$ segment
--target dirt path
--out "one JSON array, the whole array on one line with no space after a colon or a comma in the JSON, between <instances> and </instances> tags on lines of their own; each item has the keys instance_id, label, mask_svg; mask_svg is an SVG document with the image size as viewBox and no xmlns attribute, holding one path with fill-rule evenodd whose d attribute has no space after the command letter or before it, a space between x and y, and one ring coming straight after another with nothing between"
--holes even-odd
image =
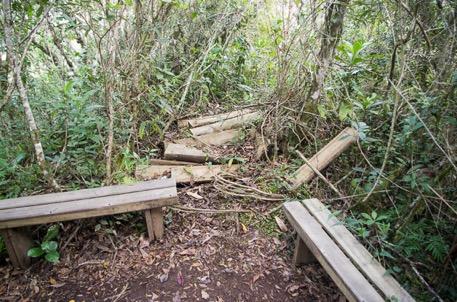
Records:
<instances>
[{"instance_id":1,"label":"dirt path","mask_svg":"<svg viewBox=\"0 0 457 302\"><path fill-rule=\"evenodd\" d=\"M161 242L149 243L140 236L144 223L140 215L132 214L118 216L114 218L85 220L80 222L65 223L61 241L61 247L79 226L77 233L62 253L61 262L55 266L39 261L27 272L13 271L10 265L2 264L0 268L0 300L13 301L191 301L336 301L342 297L331 280L318 265L309 265L299 269L293 267L290 260L292 235L286 232L278 237L267 236L256 227L255 220L247 227L242 227L234 215L187 213L169 210L166 217L167 227L165 237ZM202 201L195 201L180 189L180 205L214 208L221 203L207 185L200 194L210 197ZM94 233L95 226L101 221L108 221L106 225ZM237 204L237 200L227 200L233 206ZM109 234L111 228L117 235Z\"/></svg>"}]
</instances>

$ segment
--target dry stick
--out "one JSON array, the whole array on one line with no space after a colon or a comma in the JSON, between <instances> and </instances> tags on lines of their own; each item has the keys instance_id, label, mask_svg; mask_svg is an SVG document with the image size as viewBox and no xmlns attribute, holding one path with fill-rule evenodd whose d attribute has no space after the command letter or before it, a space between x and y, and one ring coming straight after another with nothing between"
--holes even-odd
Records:
<instances>
[{"instance_id":1,"label":"dry stick","mask_svg":"<svg viewBox=\"0 0 457 302\"><path fill-rule=\"evenodd\" d=\"M457 167L454 163L452 159L440 145L431 131L420 116L412 105L402 93L396 86L392 84L392 85L397 92L401 97L408 105L413 112L419 120L423 125L429 135L435 144L448 160L456 171L457 171Z\"/></svg>"},{"instance_id":2,"label":"dry stick","mask_svg":"<svg viewBox=\"0 0 457 302\"><path fill-rule=\"evenodd\" d=\"M62 252L77 234L81 226L80 224L79 224L69 237L60 250Z\"/></svg>"},{"instance_id":3,"label":"dry stick","mask_svg":"<svg viewBox=\"0 0 457 302\"><path fill-rule=\"evenodd\" d=\"M216 179L219 180L223 181L236 186L247 189L252 190L260 194L268 196L272 196L273 198L284 199L284 198L285 197L280 194L269 193L259 190L259 189L248 186L233 182L223 178L222 175L216 175ZM226 173L225 175L231 176L235 176L232 174Z\"/></svg>"},{"instance_id":4,"label":"dry stick","mask_svg":"<svg viewBox=\"0 0 457 302\"><path fill-rule=\"evenodd\" d=\"M444 203L457 215L457 211L440 195L434 188L429 185L427 185L428 187L434 194L438 196L440 200Z\"/></svg>"},{"instance_id":5,"label":"dry stick","mask_svg":"<svg viewBox=\"0 0 457 302\"><path fill-rule=\"evenodd\" d=\"M296 150L297 153L306 164L312 169L314 173L330 187L340 198L344 200L345 198L345 196L339 192L337 188L328 180L327 179L319 170L312 166L302 153L300 151Z\"/></svg>"},{"instance_id":6,"label":"dry stick","mask_svg":"<svg viewBox=\"0 0 457 302\"><path fill-rule=\"evenodd\" d=\"M369 193L365 193L363 194L359 194L351 195L335 198L325 199L325 201L335 201L345 199L350 199L356 197L360 197L365 196ZM388 190L378 190L380 191L375 191L371 193L373 194L382 193L386 193L390 191Z\"/></svg>"},{"instance_id":7,"label":"dry stick","mask_svg":"<svg viewBox=\"0 0 457 302\"><path fill-rule=\"evenodd\" d=\"M403 259L404 261L408 263L416 275L419 279L427 288L430 293L434 295L437 300L441 302L445 302L428 283L420 273L415 266L413 262L406 257L401 254L395 249L388 245L387 246L388 248Z\"/></svg>"},{"instance_id":8,"label":"dry stick","mask_svg":"<svg viewBox=\"0 0 457 302\"><path fill-rule=\"evenodd\" d=\"M198 212L212 214L237 213L252 213L252 211L248 210L242 210L244 209L239 210L233 209L208 209L200 208L188 207L177 205L169 208L176 211L187 212L191 213L194 212Z\"/></svg>"}]
</instances>

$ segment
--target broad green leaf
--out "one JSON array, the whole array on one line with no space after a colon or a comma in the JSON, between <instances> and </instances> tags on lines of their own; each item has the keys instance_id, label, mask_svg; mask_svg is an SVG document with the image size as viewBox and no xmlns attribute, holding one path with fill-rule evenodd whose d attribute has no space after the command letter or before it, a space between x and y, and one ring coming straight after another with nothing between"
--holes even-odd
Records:
<instances>
[{"instance_id":1,"label":"broad green leaf","mask_svg":"<svg viewBox=\"0 0 457 302\"><path fill-rule=\"evenodd\" d=\"M43 239L43 243L44 242L50 241L54 239L58 236L59 232L59 226L60 225L56 224L48 228L48 229L47 233Z\"/></svg>"},{"instance_id":2,"label":"broad green leaf","mask_svg":"<svg viewBox=\"0 0 457 302\"><path fill-rule=\"evenodd\" d=\"M322 118L325 118L327 114L328 111L327 110L323 105L319 104L317 107L319 113Z\"/></svg>"},{"instance_id":3,"label":"broad green leaf","mask_svg":"<svg viewBox=\"0 0 457 302\"><path fill-rule=\"evenodd\" d=\"M342 121L344 121L348 116L352 109L350 105L345 103L341 103L340 105L339 112L339 119Z\"/></svg>"},{"instance_id":4,"label":"broad green leaf","mask_svg":"<svg viewBox=\"0 0 457 302\"><path fill-rule=\"evenodd\" d=\"M27 253L27 256L32 257L38 257L42 256L45 252L39 247L35 247L30 249L29 249Z\"/></svg>"},{"instance_id":5,"label":"broad green leaf","mask_svg":"<svg viewBox=\"0 0 457 302\"><path fill-rule=\"evenodd\" d=\"M52 251L48 253L45 256L45 258L48 262L55 263L59 262L60 254L56 251Z\"/></svg>"},{"instance_id":6,"label":"broad green leaf","mask_svg":"<svg viewBox=\"0 0 457 302\"><path fill-rule=\"evenodd\" d=\"M41 244L41 249L48 253L52 251L56 251L58 246L57 242L55 241L46 241Z\"/></svg>"}]
</instances>

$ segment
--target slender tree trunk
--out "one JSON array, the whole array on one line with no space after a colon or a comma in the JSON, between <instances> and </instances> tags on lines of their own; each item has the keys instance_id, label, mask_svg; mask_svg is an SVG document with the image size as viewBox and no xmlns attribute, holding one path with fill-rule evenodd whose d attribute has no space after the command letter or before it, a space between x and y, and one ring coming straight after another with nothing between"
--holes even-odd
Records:
<instances>
[{"instance_id":1,"label":"slender tree trunk","mask_svg":"<svg viewBox=\"0 0 457 302\"><path fill-rule=\"evenodd\" d=\"M343 29L344 19L347 7L350 1L351 0L329 0L327 5L323 27L321 31L321 44L318 56L318 61L316 73L313 80L308 99L311 98L314 102L318 102L322 95L324 81L329 67L333 60L334 52L340 40Z\"/></svg>"},{"instance_id":2,"label":"slender tree trunk","mask_svg":"<svg viewBox=\"0 0 457 302\"><path fill-rule=\"evenodd\" d=\"M72 72L74 72L74 66L73 62L69 59L65 52L60 39L57 35L51 23L50 23L48 19L47 22L49 31L51 34L54 44L57 48L64 59L66 63Z\"/></svg>"},{"instance_id":3,"label":"slender tree trunk","mask_svg":"<svg viewBox=\"0 0 457 302\"><path fill-rule=\"evenodd\" d=\"M38 128L36 124L32 110L28 99L27 90L21 78L21 67L16 55L13 39L14 34L12 25L11 4L11 0L3 0L4 24L5 42L11 67L13 70L15 83L19 93L19 96L22 102L24 109L36 155L38 163L47 182L56 190L60 190L59 186L53 177L48 171L46 162L41 142Z\"/></svg>"}]
</instances>

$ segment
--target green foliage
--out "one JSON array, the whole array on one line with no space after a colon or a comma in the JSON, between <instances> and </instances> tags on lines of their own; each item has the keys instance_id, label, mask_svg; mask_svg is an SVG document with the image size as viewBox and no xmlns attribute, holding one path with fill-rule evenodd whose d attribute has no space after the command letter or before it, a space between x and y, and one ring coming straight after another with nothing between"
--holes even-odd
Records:
<instances>
[{"instance_id":1,"label":"green foliage","mask_svg":"<svg viewBox=\"0 0 457 302\"><path fill-rule=\"evenodd\" d=\"M60 255L58 251L58 245L57 241L53 241L59 236L59 225L56 224L49 227L47 232L39 246L28 249L27 256L36 258L39 257L43 257L46 261L51 263L55 263L59 262Z\"/></svg>"}]
</instances>

